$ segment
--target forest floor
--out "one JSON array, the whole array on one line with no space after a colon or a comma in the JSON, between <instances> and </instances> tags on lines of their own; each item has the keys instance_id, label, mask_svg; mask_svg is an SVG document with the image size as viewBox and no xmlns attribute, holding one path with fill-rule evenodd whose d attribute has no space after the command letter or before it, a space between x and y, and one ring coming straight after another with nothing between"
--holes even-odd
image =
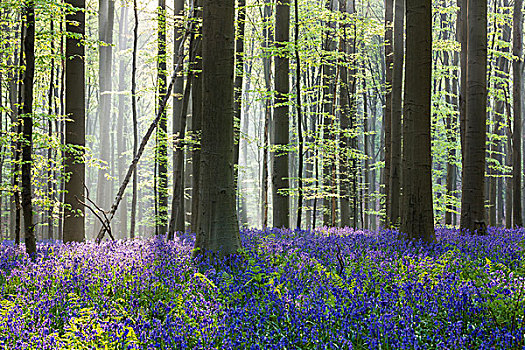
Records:
<instances>
[{"instance_id":1,"label":"forest floor","mask_svg":"<svg viewBox=\"0 0 525 350\"><path fill-rule=\"evenodd\" d=\"M313 349L317 348L392 349L524 349L525 319L525 230L490 229L488 235L483 237L466 235L456 230L437 229L438 243L431 245L404 242L393 231L367 232L345 229L320 229L312 232L276 230L246 230L241 233L244 248L240 254L226 262L205 259L198 264L190 259L194 238L188 235L167 243L160 238L138 241L75 244L69 245L40 243L37 263L32 263L20 249L6 243L0 250L0 347L8 349L230 349Z\"/></svg>"}]
</instances>

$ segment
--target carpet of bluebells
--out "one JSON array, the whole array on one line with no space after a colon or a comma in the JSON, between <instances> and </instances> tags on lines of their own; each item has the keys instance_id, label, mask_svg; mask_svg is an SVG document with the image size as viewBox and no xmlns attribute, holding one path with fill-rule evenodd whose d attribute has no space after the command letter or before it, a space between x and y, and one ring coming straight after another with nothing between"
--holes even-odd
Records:
<instances>
[{"instance_id":1,"label":"carpet of bluebells","mask_svg":"<svg viewBox=\"0 0 525 350\"><path fill-rule=\"evenodd\" d=\"M525 230L490 229L487 236L472 236L455 230L437 229L437 243L429 245L401 240L395 231L369 232L327 228L309 232L282 230L246 230L241 233L244 248L238 255L222 262L208 257L197 262L190 259L194 240L190 234L167 243L161 238L139 241L73 244L69 245L40 243L37 263L30 262L22 249L5 243L0 250L0 348L5 349L445 349L525 349Z\"/></svg>"}]
</instances>

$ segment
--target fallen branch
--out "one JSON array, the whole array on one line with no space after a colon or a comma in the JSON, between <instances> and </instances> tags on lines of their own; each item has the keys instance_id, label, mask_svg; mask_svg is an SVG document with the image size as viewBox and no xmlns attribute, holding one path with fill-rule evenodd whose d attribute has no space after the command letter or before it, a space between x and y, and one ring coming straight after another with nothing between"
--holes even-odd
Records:
<instances>
[{"instance_id":1,"label":"fallen branch","mask_svg":"<svg viewBox=\"0 0 525 350\"><path fill-rule=\"evenodd\" d=\"M108 219L104 211L102 210L97 206L95 207L104 214L104 219L90 206L84 202L79 199L76 195L75 198L78 202L80 204L91 211L95 216L101 223L102 225L108 233L108 235L113 239L111 240L115 240L114 236L112 234L111 230L111 226L107 224L107 219ZM94 204L91 200L90 203Z\"/></svg>"},{"instance_id":2,"label":"fallen branch","mask_svg":"<svg viewBox=\"0 0 525 350\"><path fill-rule=\"evenodd\" d=\"M103 238L108 227L116 212L131 178L150 138L157 126L164 113L168 101L171 95L177 76L181 70L184 58L183 54L184 50L184 44L189 35L193 30L193 21L190 19L189 23L182 39L177 53L178 57L177 63L171 78L170 84L165 95L160 103L156 118L154 120L150 125L140 144L138 151L129 167L126 175L120 187L114 202L109 213L109 217L106 217L105 223L102 227L96 238L96 244L100 243ZM189 13L193 13L193 10Z\"/></svg>"}]
</instances>

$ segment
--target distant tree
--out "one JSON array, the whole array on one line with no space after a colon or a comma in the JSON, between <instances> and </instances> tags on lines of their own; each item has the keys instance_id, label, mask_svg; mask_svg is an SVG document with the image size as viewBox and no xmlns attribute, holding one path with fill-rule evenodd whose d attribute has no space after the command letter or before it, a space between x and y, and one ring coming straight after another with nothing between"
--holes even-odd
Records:
<instances>
[{"instance_id":1,"label":"distant tree","mask_svg":"<svg viewBox=\"0 0 525 350\"><path fill-rule=\"evenodd\" d=\"M406 52L404 106L403 133L403 163L402 176L403 190L401 222L401 231L411 239L421 239L429 242L435 240L433 215L432 184L431 170L432 166L431 149L431 115L432 41L432 0L406 0Z\"/></svg>"},{"instance_id":2,"label":"distant tree","mask_svg":"<svg viewBox=\"0 0 525 350\"><path fill-rule=\"evenodd\" d=\"M117 135L116 133L117 143L117 162L119 183L123 181L125 176L126 148L126 140L124 131L125 121L125 115L128 110L128 102L125 94L126 86L126 57L124 53L128 50L128 42L127 38L128 32L128 16L129 6L122 6L120 12L118 49L119 53L118 84L119 95L118 96ZM128 201L126 197L119 210L118 216L119 218L119 227L120 237L126 238L128 233Z\"/></svg>"},{"instance_id":3,"label":"distant tree","mask_svg":"<svg viewBox=\"0 0 525 350\"><path fill-rule=\"evenodd\" d=\"M65 202L66 206L63 231L63 242L75 241L79 242L85 240L84 207L77 201L84 196L85 166L83 155L85 144L85 80L84 65L85 51L84 47L85 19L85 0L68 0L67 2L73 9L66 15L66 31L75 35L69 35L66 40L65 92L65 110L68 117L65 127L65 141L68 148L65 157L65 168L71 175L65 186Z\"/></svg>"},{"instance_id":4,"label":"distant tree","mask_svg":"<svg viewBox=\"0 0 525 350\"><path fill-rule=\"evenodd\" d=\"M99 101L98 105L99 125L99 156L103 164L98 170L97 187L97 195L96 197L98 205L105 210L109 207L112 196L112 187L107 175L110 171L111 161L110 132L111 128L112 94L113 52L113 37L115 4L115 0L99 0L98 20L99 58L98 74L99 88ZM93 230L96 232L100 226L97 220Z\"/></svg>"},{"instance_id":5,"label":"distant tree","mask_svg":"<svg viewBox=\"0 0 525 350\"><path fill-rule=\"evenodd\" d=\"M461 228L468 230L473 233L484 234L486 225L485 216L485 177L487 94L487 1L469 1L467 10L468 16L467 63L466 117L465 126L464 158L463 163L461 217Z\"/></svg>"},{"instance_id":6,"label":"distant tree","mask_svg":"<svg viewBox=\"0 0 525 350\"><path fill-rule=\"evenodd\" d=\"M226 256L236 252L241 246L240 236L236 211L233 161L234 129L234 0L203 0L203 38L202 42L203 54L203 112L202 129L200 191L198 228L194 254L200 254L206 251L211 251L220 256Z\"/></svg>"}]
</instances>

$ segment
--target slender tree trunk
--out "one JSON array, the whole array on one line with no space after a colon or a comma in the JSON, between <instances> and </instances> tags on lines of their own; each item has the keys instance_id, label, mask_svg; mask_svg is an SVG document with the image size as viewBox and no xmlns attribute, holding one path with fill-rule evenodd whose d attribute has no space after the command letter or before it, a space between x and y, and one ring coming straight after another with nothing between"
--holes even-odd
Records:
<instances>
[{"instance_id":1,"label":"slender tree trunk","mask_svg":"<svg viewBox=\"0 0 525 350\"><path fill-rule=\"evenodd\" d=\"M133 158L136 158L138 149L138 127L137 108L136 85L136 80L138 45L138 31L139 21L137 4L137 0L133 0L133 4L134 20L133 41L131 84L132 119L133 127ZM133 172L132 197L130 220L130 239L135 239L136 222L138 182L138 170L136 167Z\"/></svg>"},{"instance_id":2,"label":"slender tree trunk","mask_svg":"<svg viewBox=\"0 0 525 350\"><path fill-rule=\"evenodd\" d=\"M47 198L48 202L47 215L47 240L53 240L53 209L55 201L54 196L54 179L53 168L55 163L53 159L53 151L52 147L49 147L47 153L48 158L47 167L48 165L47 174ZM51 116L54 112L53 106L55 97L54 93L55 87L55 62L54 58L55 52L55 47L54 38L52 38L50 43L51 57L51 63L48 96L48 115ZM48 123L48 137L51 141L53 134L53 122L52 118L49 118ZM50 19L50 31L52 36L54 36L54 20Z\"/></svg>"},{"instance_id":3,"label":"slender tree trunk","mask_svg":"<svg viewBox=\"0 0 525 350\"><path fill-rule=\"evenodd\" d=\"M522 159L521 155L522 149L522 75L523 49L523 0L514 0L513 27L513 54L514 58L512 66L513 70L513 107L514 111L513 128L512 153L513 173L513 226L523 227L522 204Z\"/></svg>"},{"instance_id":4,"label":"slender tree trunk","mask_svg":"<svg viewBox=\"0 0 525 350\"><path fill-rule=\"evenodd\" d=\"M384 114L383 124L384 130L384 164L383 176L385 199L385 209L386 215L385 222L388 227L391 224L388 219L391 217L390 178L392 156L391 151L392 143L391 138L392 124L392 98L393 84L394 48L393 26L394 18L394 0L385 0L385 42L384 44L386 73L385 71L386 86L386 90Z\"/></svg>"},{"instance_id":5,"label":"slender tree trunk","mask_svg":"<svg viewBox=\"0 0 525 350\"><path fill-rule=\"evenodd\" d=\"M199 228L196 241L194 254L202 254L206 251L211 251L220 256L227 256L236 252L241 246L235 203L234 171L233 167L234 127L234 0L204 0L203 29L203 113L208 117L202 120L201 173L199 210Z\"/></svg>"},{"instance_id":6,"label":"slender tree trunk","mask_svg":"<svg viewBox=\"0 0 525 350\"><path fill-rule=\"evenodd\" d=\"M323 143L324 149L322 153L322 177L321 181L322 185L323 207L322 213L324 225L331 225L336 219L331 217L335 210L331 196L335 197L333 191L332 174L332 169L336 159L331 159L330 154L326 150L331 147L334 134L330 126L332 125L335 118L334 111L335 92L337 89L337 70L335 66L336 61L333 56L336 49L335 35L336 23L332 17L336 5L335 0L327 0L326 7L329 12L330 17L326 25L323 41L322 82L322 108L323 120L322 125Z\"/></svg>"},{"instance_id":7,"label":"slender tree trunk","mask_svg":"<svg viewBox=\"0 0 525 350\"><path fill-rule=\"evenodd\" d=\"M421 239L425 241L435 241L433 214L432 183L431 168L432 164L431 153L431 89L432 67L431 55L432 51L432 15L431 0L406 0L406 20L407 24L406 37L405 95L404 102L403 139L403 213L401 221L401 232L405 233L409 239Z\"/></svg>"},{"instance_id":8,"label":"slender tree trunk","mask_svg":"<svg viewBox=\"0 0 525 350\"><path fill-rule=\"evenodd\" d=\"M164 110L158 125L156 138L157 144L155 154L156 158L155 163L157 167L156 195L157 193L156 203L158 210L158 214L156 218L156 235L167 235L168 226L167 207L168 209L167 168L167 114ZM157 43L158 47L157 58L157 78L158 108L166 95L167 85L167 78L166 71L167 67L166 44L166 4L165 0L158 0L158 36Z\"/></svg>"},{"instance_id":9,"label":"slender tree trunk","mask_svg":"<svg viewBox=\"0 0 525 350\"><path fill-rule=\"evenodd\" d=\"M64 200L67 206L64 213L63 242L75 241L79 242L85 240L84 207L76 200L84 197L85 165L82 157L84 152L85 140L85 98L84 49L83 38L85 31L85 0L68 0L68 4L77 10L68 14L66 18L66 32L78 34L74 36L68 36L66 40L65 65L65 112L70 118L65 124L65 143L70 147L65 156L65 170L71 173L69 180L65 184L65 196Z\"/></svg>"},{"instance_id":10,"label":"slender tree trunk","mask_svg":"<svg viewBox=\"0 0 525 350\"><path fill-rule=\"evenodd\" d=\"M296 227L300 230L302 222L303 202L304 193L303 195L303 172L304 158L303 121L301 97L301 63L299 49L299 31L300 27L299 22L299 9L298 0L295 0L295 24L294 28L295 34L294 36L295 42L296 78L296 98L297 102L296 106L297 110L297 117L298 125L297 123L298 141L298 172L297 176L298 180L298 205Z\"/></svg>"},{"instance_id":11,"label":"slender tree trunk","mask_svg":"<svg viewBox=\"0 0 525 350\"><path fill-rule=\"evenodd\" d=\"M268 159L269 149L269 135L270 123L272 119L271 108L272 99L269 93L273 90L271 84L271 56L266 52L274 42L274 37L271 25L271 21L273 13L273 7L269 0L265 0L263 15L263 21L264 25L263 32L263 42L261 43L262 49L265 54L263 58L263 65L265 86L266 90L265 101L265 112L263 126L263 132L262 139L263 137L261 177L261 223L263 228L268 227L269 189L269 163Z\"/></svg>"},{"instance_id":12,"label":"slender tree trunk","mask_svg":"<svg viewBox=\"0 0 525 350\"><path fill-rule=\"evenodd\" d=\"M200 174L201 153L200 146L202 123L203 118L202 81L202 27L199 26L194 42L195 59L193 65L195 72L192 81L192 133L194 137L194 141L197 145L193 147L192 154L192 179L191 232L197 232L199 225L198 221L199 217L198 213L200 193ZM196 20L202 19L202 0L195 0L195 16Z\"/></svg>"},{"instance_id":13,"label":"slender tree trunk","mask_svg":"<svg viewBox=\"0 0 525 350\"><path fill-rule=\"evenodd\" d=\"M469 33L468 38L467 87L464 162L463 162L461 222L461 228L468 230L473 233L484 234L486 230L485 211L484 207L486 140L486 132L487 70L487 3L482 1L476 2L468 2Z\"/></svg>"},{"instance_id":14,"label":"slender tree trunk","mask_svg":"<svg viewBox=\"0 0 525 350\"><path fill-rule=\"evenodd\" d=\"M126 160L125 153L126 151L124 127L125 123L125 115L127 110L126 98L124 94L126 87L125 77L126 71L126 65L124 53L128 48L128 42L127 38L128 30L128 13L129 7L123 6L120 11L119 34L119 65L118 88L119 89L118 104L117 133L117 142L118 166L119 182L122 182L125 174L125 166ZM118 214L119 218L119 231L123 237L127 237L128 233L128 203L126 198L123 202Z\"/></svg>"},{"instance_id":15,"label":"slender tree trunk","mask_svg":"<svg viewBox=\"0 0 525 350\"><path fill-rule=\"evenodd\" d=\"M173 99L173 136L176 140L174 145L173 156L173 196L172 200L170 221L168 233L168 238L173 239L176 232L184 232L185 228L184 167L184 144L187 110L191 85L191 70L187 77L186 93L184 90L184 77L181 75L177 76L175 81ZM184 1L176 0L174 10L176 22L174 33L174 52L177 52L182 40L183 29L184 23L183 19L184 13ZM190 51L195 37L193 35L190 44ZM190 63L193 62L194 57L190 54ZM174 57L174 62L177 62L177 57Z\"/></svg>"},{"instance_id":16,"label":"slender tree trunk","mask_svg":"<svg viewBox=\"0 0 525 350\"><path fill-rule=\"evenodd\" d=\"M33 220L33 213L32 192L31 179L33 132L33 87L35 67L35 9L33 0L27 0L23 8L25 19L25 32L23 46L25 63L25 67L23 77L23 103L21 121L23 125L22 158L22 202L24 221L26 252L34 262L36 259L36 247L35 228Z\"/></svg>"},{"instance_id":17,"label":"slender tree trunk","mask_svg":"<svg viewBox=\"0 0 525 350\"><path fill-rule=\"evenodd\" d=\"M235 61L236 67L234 85L234 98L235 96L234 104L235 132L234 159L235 165L235 178L237 182L238 173L239 155L240 135L242 104L242 93L244 73L244 35L245 29L246 7L246 0L237 0L237 24L238 26L236 34L235 47Z\"/></svg>"},{"instance_id":18,"label":"slender tree trunk","mask_svg":"<svg viewBox=\"0 0 525 350\"><path fill-rule=\"evenodd\" d=\"M513 179L511 176L506 178L505 185L505 225L507 229L513 228L512 219L512 209L513 203L512 199L513 189ZM511 114L511 110L510 103L508 100L508 96L506 96L506 114L507 120L506 127L507 137L505 157L506 165L510 169L512 166L512 135L510 118Z\"/></svg>"},{"instance_id":19,"label":"slender tree trunk","mask_svg":"<svg viewBox=\"0 0 525 350\"><path fill-rule=\"evenodd\" d=\"M241 131L242 123L242 102L243 92L244 70L244 41L245 31L246 9L246 0L237 0L237 28L235 45L236 65L234 88L234 98L235 138L234 154L236 190L236 196L237 210L239 214L244 209L241 205L242 201L242 195L240 191L240 181L239 183L240 170L239 166L240 148L241 140L243 136ZM239 215L240 223L243 223L242 217L245 214Z\"/></svg>"}]
</instances>

